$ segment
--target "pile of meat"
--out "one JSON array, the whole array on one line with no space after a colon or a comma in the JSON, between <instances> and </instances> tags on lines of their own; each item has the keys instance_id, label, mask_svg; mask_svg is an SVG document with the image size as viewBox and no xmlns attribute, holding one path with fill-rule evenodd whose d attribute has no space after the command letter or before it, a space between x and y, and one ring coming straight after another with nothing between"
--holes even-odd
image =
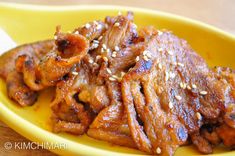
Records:
<instances>
[{"instance_id":1,"label":"pile of meat","mask_svg":"<svg viewBox=\"0 0 235 156\"><path fill-rule=\"evenodd\" d=\"M151 26L142 28L137 31L137 27L133 22L133 15L130 11L126 16L106 17L104 21L96 21L90 22L70 33L62 33L58 26L55 35L55 40L49 40L20 46L0 56L0 76L6 80L8 96L22 106L29 106L35 103L39 91L54 86L56 90L56 94L50 106L53 112L52 117L54 132L67 132L77 135L86 134L91 137L120 145L139 149L150 154L173 155L178 147L192 143L200 152L208 154L213 152L213 147L222 143L226 146L235 148L235 70L221 67L209 68L203 58L193 51L185 40L180 39L168 31L160 31Z\"/></svg>"}]
</instances>

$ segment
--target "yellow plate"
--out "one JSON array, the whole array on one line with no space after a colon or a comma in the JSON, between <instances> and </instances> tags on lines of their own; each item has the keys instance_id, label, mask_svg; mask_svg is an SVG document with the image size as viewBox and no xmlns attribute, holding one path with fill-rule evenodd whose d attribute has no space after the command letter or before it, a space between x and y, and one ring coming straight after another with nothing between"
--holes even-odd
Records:
<instances>
[{"instance_id":1,"label":"yellow plate","mask_svg":"<svg viewBox=\"0 0 235 156\"><path fill-rule=\"evenodd\" d=\"M58 7L25 5L0 3L0 27L4 29L18 44L51 38L54 33L56 25L61 25L63 31L71 30L89 21L97 19L102 19L107 15L117 15L118 11L124 12L131 9L135 14L135 21L139 28L140 27L146 25L153 25L159 28L165 28L171 30L177 35L187 40L197 52L204 57L211 66L217 65L222 66L228 66L235 69L235 37L214 27L192 20L174 15L157 11L126 7L114 6L68 6ZM33 107L22 108L7 98L5 83L0 79L0 118L12 128L25 137L33 141L55 143L63 143L67 145L66 150L55 149L51 149L53 152L64 155L72 154L73 155L110 155L115 156L137 154L142 154L139 151L123 147L116 146L84 136L75 136L67 134L54 134L50 132L49 116L51 112L49 108L49 104L54 90L47 90L42 92L37 103ZM193 147L182 147L177 150L176 155L186 155L199 154ZM228 151L221 147L215 149L215 153L225 155L235 155L235 151Z\"/></svg>"}]
</instances>

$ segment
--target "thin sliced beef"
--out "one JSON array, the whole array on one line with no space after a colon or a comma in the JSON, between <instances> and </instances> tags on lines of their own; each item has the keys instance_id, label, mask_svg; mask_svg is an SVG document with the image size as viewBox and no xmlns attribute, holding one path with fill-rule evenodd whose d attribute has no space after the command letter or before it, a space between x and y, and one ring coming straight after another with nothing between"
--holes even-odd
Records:
<instances>
[{"instance_id":1,"label":"thin sliced beef","mask_svg":"<svg viewBox=\"0 0 235 156\"><path fill-rule=\"evenodd\" d=\"M202 153L212 153L212 147L206 138L201 136L199 132L201 126L206 123L216 123L221 115L225 113L225 104L232 101L231 99L232 89L228 90L229 84L224 82L224 78L218 80L218 74L209 68L203 58L193 51L186 41L178 38L169 32L162 32L150 27L140 30L139 37L143 38L145 43L145 47L138 58L136 64L124 77L122 81L122 92L125 108L128 115L128 123L133 138L139 149L151 153L166 155L172 155L179 146L185 144L189 135L192 141ZM138 117L142 120L143 126L137 121Z\"/></svg>"}]
</instances>

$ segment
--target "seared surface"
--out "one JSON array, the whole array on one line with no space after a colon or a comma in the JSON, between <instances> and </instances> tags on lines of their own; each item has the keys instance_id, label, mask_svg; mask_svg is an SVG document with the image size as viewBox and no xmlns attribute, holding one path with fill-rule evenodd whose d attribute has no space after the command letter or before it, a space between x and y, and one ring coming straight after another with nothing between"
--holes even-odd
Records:
<instances>
[{"instance_id":1,"label":"seared surface","mask_svg":"<svg viewBox=\"0 0 235 156\"><path fill-rule=\"evenodd\" d=\"M150 154L173 155L179 146L185 145L192 142L200 152L208 154L213 152L213 147L223 142L225 146L235 147L235 70L221 67L209 68L203 58L198 55L188 44L185 40L179 38L168 31L161 31L151 27L143 27L137 33L137 28L133 21L133 13L129 12L126 16L106 17L104 21L92 21L76 29L71 33L62 33L58 26L55 35L55 44L50 41L41 42L17 48L8 52L0 57L0 65L1 77L7 79L8 96L23 106L31 105L36 101L37 91L52 86L56 86L56 94L50 106L52 110L53 132L66 132L78 135L86 133L90 136L97 139L128 147L137 148Z\"/></svg>"},{"instance_id":2,"label":"seared surface","mask_svg":"<svg viewBox=\"0 0 235 156\"><path fill-rule=\"evenodd\" d=\"M31 57L35 58L33 59L38 59L45 55L46 53L52 49L54 45L54 41L52 40L47 40L45 41L37 42L33 44L28 44L22 45L7 52L1 55L0 60L0 76L5 79L6 79L7 76L9 72L11 72L15 67L15 62L18 57L18 56L27 54L28 55Z\"/></svg>"},{"instance_id":3,"label":"seared surface","mask_svg":"<svg viewBox=\"0 0 235 156\"><path fill-rule=\"evenodd\" d=\"M221 124L219 120L227 110L228 105L234 105L234 87L230 85L234 82L234 75L230 71L228 79L220 77L224 74L218 74L208 68L204 60L190 48L186 41L180 39L168 32L160 32L152 28L147 28L142 30L143 37L145 38L146 46L134 67L125 76L122 82L123 101L128 114L128 123L133 137L137 145L141 150L158 154L160 150L163 155L172 155L178 146L184 144L189 136L191 136L192 141L202 153L212 153L211 143L207 139L200 136L200 127L204 124ZM136 116L140 117L141 121L138 120ZM234 119L230 119L234 125ZM234 134L229 134L232 138Z\"/></svg>"},{"instance_id":4,"label":"seared surface","mask_svg":"<svg viewBox=\"0 0 235 156\"><path fill-rule=\"evenodd\" d=\"M25 84L24 76L23 74L16 71L17 66L19 69L19 64L14 65L16 61L24 56L28 56L29 57L36 62L39 62L40 58L46 55L54 46L54 41L52 40L48 40L44 41L38 42L35 43L22 45L11 50L5 53L0 56L0 76L4 79L6 80L6 84L7 88L8 96L22 106L26 106L31 105L35 103L37 99L37 92L30 89L30 87ZM30 65L28 64L26 63L26 65Z\"/></svg>"}]
</instances>

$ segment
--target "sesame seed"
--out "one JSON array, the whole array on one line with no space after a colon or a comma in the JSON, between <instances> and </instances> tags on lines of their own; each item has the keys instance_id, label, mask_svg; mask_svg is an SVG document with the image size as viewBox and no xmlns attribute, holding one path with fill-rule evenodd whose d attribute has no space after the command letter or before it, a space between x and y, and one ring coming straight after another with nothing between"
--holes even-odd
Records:
<instances>
[{"instance_id":1,"label":"sesame seed","mask_svg":"<svg viewBox=\"0 0 235 156\"><path fill-rule=\"evenodd\" d=\"M100 66L95 62L94 61L93 66Z\"/></svg>"},{"instance_id":2,"label":"sesame seed","mask_svg":"<svg viewBox=\"0 0 235 156\"><path fill-rule=\"evenodd\" d=\"M190 90L191 90L191 88L188 84L187 86L187 89Z\"/></svg>"},{"instance_id":3,"label":"sesame seed","mask_svg":"<svg viewBox=\"0 0 235 156\"><path fill-rule=\"evenodd\" d=\"M143 51L143 55L145 55L149 52L146 50L145 50Z\"/></svg>"},{"instance_id":4,"label":"sesame seed","mask_svg":"<svg viewBox=\"0 0 235 156\"><path fill-rule=\"evenodd\" d=\"M151 53L148 53L145 55L149 58L151 58Z\"/></svg>"},{"instance_id":5,"label":"sesame seed","mask_svg":"<svg viewBox=\"0 0 235 156\"><path fill-rule=\"evenodd\" d=\"M105 51L103 47L101 49L101 53L103 53Z\"/></svg>"},{"instance_id":6,"label":"sesame seed","mask_svg":"<svg viewBox=\"0 0 235 156\"><path fill-rule=\"evenodd\" d=\"M116 81L116 79L112 77L109 77L109 80L112 81Z\"/></svg>"},{"instance_id":7,"label":"sesame seed","mask_svg":"<svg viewBox=\"0 0 235 156\"><path fill-rule=\"evenodd\" d=\"M146 55L151 52L147 50L144 50L143 55Z\"/></svg>"},{"instance_id":8,"label":"sesame seed","mask_svg":"<svg viewBox=\"0 0 235 156\"><path fill-rule=\"evenodd\" d=\"M116 45L114 49L116 50L114 51L119 51L121 49L117 46Z\"/></svg>"},{"instance_id":9,"label":"sesame seed","mask_svg":"<svg viewBox=\"0 0 235 156\"><path fill-rule=\"evenodd\" d=\"M170 103L168 104L170 109L174 108L173 107L173 103L172 102L168 102Z\"/></svg>"},{"instance_id":10,"label":"sesame seed","mask_svg":"<svg viewBox=\"0 0 235 156\"><path fill-rule=\"evenodd\" d=\"M119 79L119 77L115 75L112 75L113 78L118 79Z\"/></svg>"},{"instance_id":11,"label":"sesame seed","mask_svg":"<svg viewBox=\"0 0 235 156\"><path fill-rule=\"evenodd\" d=\"M181 81L180 86L182 89L186 89L187 85L188 84L182 82Z\"/></svg>"},{"instance_id":12,"label":"sesame seed","mask_svg":"<svg viewBox=\"0 0 235 156\"><path fill-rule=\"evenodd\" d=\"M104 44L102 44L102 47L103 49L107 49L107 46Z\"/></svg>"},{"instance_id":13,"label":"sesame seed","mask_svg":"<svg viewBox=\"0 0 235 156\"><path fill-rule=\"evenodd\" d=\"M105 27L107 30L109 26L106 22Z\"/></svg>"},{"instance_id":14,"label":"sesame seed","mask_svg":"<svg viewBox=\"0 0 235 156\"><path fill-rule=\"evenodd\" d=\"M93 40L93 43L95 43L99 44L99 41L97 40Z\"/></svg>"},{"instance_id":15,"label":"sesame seed","mask_svg":"<svg viewBox=\"0 0 235 156\"><path fill-rule=\"evenodd\" d=\"M176 95L175 97L179 102L182 98L182 97L178 95Z\"/></svg>"},{"instance_id":16,"label":"sesame seed","mask_svg":"<svg viewBox=\"0 0 235 156\"><path fill-rule=\"evenodd\" d=\"M145 61L149 61L149 59L146 55L143 57Z\"/></svg>"},{"instance_id":17,"label":"sesame seed","mask_svg":"<svg viewBox=\"0 0 235 156\"><path fill-rule=\"evenodd\" d=\"M114 51L111 56L114 58L117 56L117 52L115 51Z\"/></svg>"},{"instance_id":18,"label":"sesame seed","mask_svg":"<svg viewBox=\"0 0 235 156\"><path fill-rule=\"evenodd\" d=\"M109 53L112 51L109 49L109 48L105 51Z\"/></svg>"},{"instance_id":19,"label":"sesame seed","mask_svg":"<svg viewBox=\"0 0 235 156\"><path fill-rule=\"evenodd\" d=\"M104 37L102 36L101 36L97 39L100 40Z\"/></svg>"},{"instance_id":20,"label":"sesame seed","mask_svg":"<svg viewBox=\"0 0 235 156\"><path fill-rule=\"evenodd\" d=\"M183 87L183 83L181 81L180 86L182 89Z\"/></svg>"},{"instance_id":21,"label":"sesame seed","mask_svg":"<svg viewBox=\"0 0 235 156\"><path fill-rule=\"evenodd\" d=\"M100 24L96 21L94 21L92 22L96 25Z\"/></svg>"},{"instance_id":22,"label":"sesame seed","mask_svg":"<svg viewBox=\"0 0 235 156\"><path fill-rule=\"evenodd\" d=\"M195 89L198 87L194 84L192 84L192 88Z\"/></svg>"},{"instance_id":23,"label":"sesame seed","mask_svg":"<svg viewBox=\"0 0 235 156\"><path fill-rule=\"evenodd\" d=\"M108 68L106 69L109 74L112 74L112 71Z\"/></svg>"},{"instance_id":24,"label":"sesame seed","mask_svg":"<svg viewBox=\"0 0 235 156\"><path fill-rule=\"evenodd\" d=\"M133 27L136 29L137 29L137 25L133 23Z\"/></svg>"},{"instance_id":25,"label":"sesame seed","mask_svg":"<svg viewBox=\"0 0 235 156\"><path fill-rule=\"evenodd\" d=\"M101 57L101 55L97 55L96 58L96 60L99 60Z\"/></svg>"},{"instance_id":26,"label":"sesame seed","mask_svg":"<svg viewBox=\"0 0 235 156\"><path fill-rule=\"evenodd\" d=\"M169 55L173 55L173 52L169 50L167 51Z\"/></svg>"},{"instance_id":27,"label":"sesame seed","mask_svg":"<svg viewBox=\"0 0 235 156\"><path fill-rule=\"evenodd\" d=\"M140 59L140 57L138 55L135 60L137 63Z\"/></svg>"},{"instance_id":28,"label":"sesame seed","mask_svg":"<svg viewBox=\"0 0 235 156\"><path fill-rule=\"evenodd\" d=\"M179 62L178 61L177 65L183 67L184 67L184 64L183 64Z\"/></svg>"},{"instance_id":29,"label":"sesame seed","mask_svg":"<svg viewBox=\"0 0 235 156\"><path fill-rule=\"evenodd\" d=\"M73 71L72 74L74 75L78 75L78 72Z\"/></svg>"},{"instance_id":30,"label":"sesame seed","mask_svg":"<svg viewBox=\"0 0 235 156\"><path fill-rule=\"evenodd\" d=\"M162 69L162 64L160 62L158 65L159 70L160 69Z\"/></svg>"},{"instance_id":31,"label":"sesame seed","mask_svg":"<svg viewBox=\"0 0 235 156\"><path fill-rule=\"evenodd\" d=\"M160 52L164 50L160 47L161 48L158 48L159 53Z\"/></svg>"},{"instance_id":32,"label":"sesame seed","mask_svg":"<svg viewBox=\"0 0 235 156\"><path fill-rule=\"evenodd\" d=\"M121 77L123 77L126 73L125 72L121 72Z\"/></svg>"},{"instance_id":33,"label":"sesame seed","mask_svg":"<svg viewBox=\"0 0 235 156\"><path fill-rule=\"evenodd\" d=\"M157 147L156 152L157 154L161 154L161 148L159 147Z\"/></svg>"},{"instance_id":34,"label":"sesame seed","mask_svg":"<svg viewBox=\"0 0 235 156\"><path fill-rule=\"evenodd\" d=\"M116 27L120 26L120 23L117 22L113 25Z\"/></svg>"},{"instance_id":35,"label":"sesame seed","mask_svg":"<svg viewBox=\"0 0 235 156\"><path fill-rule=\"evenodd\" d=\"M168 81L169 77L169 75L167 71L165 73L165 81Z\"/></svg>"},{"instance_id":36,"label":"sesame seed","mask_svg":"<svg viewBox=\"0 0 235 156\"><path fill-rule=\"evenodd\" d=\"M197 119L200 120L202 119L202 117L200 113L198 111L196 114Z\"/></svg>"},{"instance_id":37,"label":"sesame seed","mask_svg":"<svg viewBox=\"0 0 235 156\"><path fill-rule=\"evenodd\" d=\"M74 34L79 34L79 31L75 31Z\"/></svg>"},{"instance_id":38,"label":"sesame seed","mask_svg":"<svg viewBox=\"0 0 235 156\"><path fill-rule=\"evenodd\" d=\"M207 93L207 91L200 91L201 96L202 95L206 95Z\"/></svg>"},{"instance_id":39,"label":"sesame seed","mask_svg":"<svg viewBox=\"0 0 235 156\"><path fill-rule=\"evenodd\" d=\"M92 43L91 47L90 48L90 49L94 49L98 48L99 44L95 43Z\"/></svg>"},{"instance_id":40,"label":"sesame seed","mask_svg":"<svg viewBox=\"0 0 235 156\"><path fill-rule=\"evenodd\" d=\"M170 78L174 79L176 75L174 74L176 73L170 72L169 75Z\"/></svg>"},{"instance_id":41,"label":"sesame seed","mask_svg":"<svg viewBox=\"0 0 235 156\"><path fill-rule=\"evenodd\" d=\"M92 64L94 62L93 59L92 60L91 58L87 61Z\"/></svg>"},{"instance_id":42,"label":"sesame seed","mask_svg":"<svg viewBox=\"0 0 235 156\"><path fill-rule=\"evenodd\" d=\"M85 26L85 28L89 29L91 26L89 23L86 23Z\"/></svg>"},{"instance_id":43,"label":"sesame seed","mask_svg":"<svg viewBox=\"0 0 235 156\"><path fill-rule=\"evenodd\" d=\"M103 57L103 60L106 62L108 62L108 58L107 57Z\"/></svg>"},{"instance_id":44,"label":"sesame seed","mask_svg":"<svg viewBox=\"0 0 235 156\"><path fill-rule=\"evenodd\" d=\"M162 35L164 33L162 31L158 30L157 33L158 31L158 35Z\"/></svg>"},{"instance_id":45,"label":"sesame seed","mask_svg":"<svg viewBox=\"0 0 235 156\"><path fill-rule=\"evenodd\" d=\"M122 77L119 77L118 80L120 83L122 81Z\"/></svg>"},{"instance_id":46,"label":"sesame seed","mask_svg":"<svg viewBox=\"0 0 235 156\"><path fill-rule=\"evenodd\" d=\"M100 25L99 23L96 27L97 30L101 29L102 27L101 23Z\"/></svg>"}]
</instances>

